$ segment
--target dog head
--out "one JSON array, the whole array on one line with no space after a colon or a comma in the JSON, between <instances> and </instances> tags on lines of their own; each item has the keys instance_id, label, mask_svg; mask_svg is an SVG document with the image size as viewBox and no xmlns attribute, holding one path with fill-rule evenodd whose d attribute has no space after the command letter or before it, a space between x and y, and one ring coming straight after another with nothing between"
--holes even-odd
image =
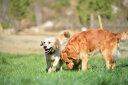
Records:
<instances>
[{"instance_id":1,"label":"dog head","mask_svg":"<svg viewBox=\"0 0 128 85\"><path fill-rule=\"evenodd\" d=\"M53 38L49 37L51 38L46 38L42 40L40 46L43 46L45 53L48 53L56 51L55 50L60 48L60 44L58 39L57 38Z\"/></svg>"},{"instance_id":2,"label":"dog head","mask_svg":"<svg viewBox=\"0 0 128 85\"><path fill-rule=\"evenodd\" d=\"M60 54L61 58L61 60L63 60L65 62L68 69L72 69L74 65L74 62L73 64L72 60L69 59L67 54L68 53L64 51L66 50L62 50Z\"/></svg>"}]
</instances>

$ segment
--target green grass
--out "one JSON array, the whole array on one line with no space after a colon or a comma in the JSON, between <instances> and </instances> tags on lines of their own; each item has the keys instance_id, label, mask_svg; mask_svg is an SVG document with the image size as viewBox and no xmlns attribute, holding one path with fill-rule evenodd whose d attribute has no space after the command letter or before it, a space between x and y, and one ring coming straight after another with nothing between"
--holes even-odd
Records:
<instances>
[{"instance_id":1,"label":"green grass","mask_svg":"<svg viewBox=\"0 0 128 85\"><path fill-rule=\"evenodd\" d=\"M15 54L1 53L0 51L0 85L127 85L128 83L128 58L120 58L117 62L117 68L113 70L106 70L105 67L105 63L103 59L104 58L96 58L92 57L90 60L89 65L89 70L85 72L79 71L72 71L66 70L60 71L53 73L50 74L46 73L45 69L46 67L46 62L43 54L38 55L34 54L23 55L19 54ZM64 68L66 69L65 65Z\"/></svg>"}]
</instances>

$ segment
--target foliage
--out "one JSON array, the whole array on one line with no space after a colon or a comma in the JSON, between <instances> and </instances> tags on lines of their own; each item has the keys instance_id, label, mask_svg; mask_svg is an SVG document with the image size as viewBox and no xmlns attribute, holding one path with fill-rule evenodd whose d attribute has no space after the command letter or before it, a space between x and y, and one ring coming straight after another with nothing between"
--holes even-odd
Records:
<instances>
[{"instance_id":1,"label":"foliage","mask_svg":"<svg viewBox=\"0 0 128 85\"><path fill-rule=\"evenodd\" d=\"M57 3L52 7L56 9L57 9L64 6L69 6L70 5L69 1L61 1Z\"/></svg>"},{"instance_id":2,"label":"foliage","mask_svg":"<svg viewBox=\"0 0 128 85\"><path fill-rule=\"evenodd\" d=\"M114 0L78 0L78 4L77 9L79 16L79 18L82 24L86 21L89 21L90 17L90 14L94 14L94 15L96 18L98 14L102 16L103 18L110 19L111 17L112 10L111 5Z\"/></svg>"},{"instance_id":3,"label":"foliage","mask_svg":"<svg viewBox=\"0 0 128 85\"><path fill-rule=\"evenodd\" d=\"M102 58L94 57L90 59L89 66L89 70L85 72L79 71L72 71L66 70L66 68L64 65L65 70L64 71L60 71L53 73L50 74L46 73L45 68L46 70L46 62L44 58L44 55L27 54L27 55L16 54L0 53L0 81L1 85L95 85L127 85L128 81L128 62L128 58L123 58L118 60L117 64L117 68L116 68L112 70L106 70L105 65L104 59Z\"/></svg>"},{"instance_id":4,"label":"foliage","mask_svg":"<svg viewBox=\"0 0 128 85\"><path fill-rule=\"evenodd\" d=\"M2 24L3 29L5 29L9 28L9 25L5 24Z\"/></svg>"},{"instance_id":5,"label":"foliage","mask_svg":"<svg viewBox=\"0 0 128 85\"><path fill-rule=\"evenodd\" d=\"M88 27L90 23L90 15L92 14L94 15L94 19L97 20L97 15L101 15L103 21L113 22L112 21L120 23L124 23L128 22L128 8L126 0L2 0L2 2L0 6L0 13L1 11L0 17L4 20L0 20L2 24L8 24L8 22L11 22L11 26L15 26L13 25L15 21L20 21L25 18L35 21L36 24L36 18L37 18L35 9L38 7L42 17L43 17L41 21L42 21L42 23L48 20L59 21L65 22L69 20L71 22L68 24L77 23L78 23L78 26L76 28L78 28L82 25L82 26L85 25ZM69 17L66 16L66 12L72 12L73 14ZM114 13L114 8L112 7L116 7L117 8L117 12ZM76 25L72 25L74 26L73 28L75 28L75 27ZM125 3L127 5L124 5L124 1ZM4 15L6 16L1 16L2 15ZM8 13L9 10L9 15Z\"/></svg>"},{"instance_id":6,"label":"foliage","mask_svg":"<svg viewBox=\"0 0 128 85\"><path fill-rule=\"evenodd\" d=\"M32 2L32 0L11 0L10 3L10 14L11 14L18 19L22 19L23 18L28 17L28 16L30 13L30 6Z\"/></svg>"}]
</instances>

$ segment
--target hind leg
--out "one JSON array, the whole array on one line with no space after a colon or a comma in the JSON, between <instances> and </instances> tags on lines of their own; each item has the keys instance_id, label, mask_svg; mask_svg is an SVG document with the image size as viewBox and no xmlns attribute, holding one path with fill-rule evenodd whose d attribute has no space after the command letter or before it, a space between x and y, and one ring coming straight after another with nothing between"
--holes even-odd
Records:
<instances>
[{"instance_id":1,"label":"hind leg","mask_svg":"<svg viewBox=\"0 0 128 85\"><path fill-rule=\"evenodd\" d=\"M109 56L104 56L104 57L106 64L106 68L108 69L112 69L110 68L114 69L116 66L116 60L113 58L116 56L107 55Z\"/></svg>"},{"instance_id":2,"label":"hind leg","mask_svg":"<svg viewBox=\"0 0 128 85\"><path fill-rule=\"evenodd\" d=\"M63 62L60 58L59 65L59 70L62 71L63 69L62 67L63 63Z\"/></svg>"},{"instance_id":3,"label":"hind leg","mask_svg":"<svg viewBox=\"0 0 128 85\"><path fill-rule=\"evenodd\" d=\"M112 57L111 56L107 56L105 57L104 58L106 63L106 67L107 69L111 69L112 65Z\"/></svg>"},{"instance_id":4,"label":"hind leg","mask_svg":"<svg viewBox=\"0 0 128 85\"><path fill-rule=\"evenodd\" d=\"M112 64L112 68L113 70L116 66L116 61L113 61Z\"/></svg>"},{"instance_id":5,"label":"hind leg","mask_svg":"<svg viewBox=\"0 0 128 85\"><path fill-rule=\"evenodd\" d=\"M114 58L113 56L114 60L113 58L112 68L113 70L116 66L116 62L117 60L121 55L118 49L116 48L113 52L113 54Z\"/></svg>"},{"instance_id":6,"label":"hind leg","mask_svg":"<svg viewBox=\"0 0 128 85\"><path fill-rule=\"evenodd\" d=\"M117 53L117 39L113 37L109 39L101 46L101 50L102 54L103 55L106 62L106 68L109 69L114 68L116 66L115 57Z\"/></svg>"},{"instance_id":7,"label":"hind leg","mask_svg":"<svg viewBox=\"0 0 128 85\"><path fill-rule=\"evenodd\" d=\"M112 51L111 53L110 49L103 49L105 50L101 50L103 56L106 64L106 68L109 69L111 69L112 65Z\"/></svg>"}]
</instances>

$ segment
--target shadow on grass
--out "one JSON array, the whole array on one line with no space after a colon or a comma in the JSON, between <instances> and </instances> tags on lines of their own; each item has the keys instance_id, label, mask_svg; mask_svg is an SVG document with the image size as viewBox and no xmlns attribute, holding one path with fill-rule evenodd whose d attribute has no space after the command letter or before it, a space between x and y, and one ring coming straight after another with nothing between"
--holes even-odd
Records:
<instances>
[{"instance_id":1,"label":"shadow on grass","mask_svg":"<svg viewBox=\"0 0 128 85\"><path fill-rule=\"evenodd\" d=\"M96 65L92 66L90 66L92 67L88 69L97 69L102 68L106 68L106 65L105 65L101 67L95 66ZM124 65L119 65L115 67L118 68L123 68L121 67L125 68L128 68L128 64L122 64ZM63 68L63 70L68 71L77 71L82 70L81 66L78 70L71 69ZM60 71L61 70L57 69L56 72Z\"/></svg>"},{"instance_id":2,"label":"shadow on grass","mask_svg":"<svg viewBox=\"0 0 128 85\"><path fill-rule=\"evenodd\" d=\"M74 70L74 69L63 68L64 71L79 71L79 69L75 70L77 69ZM60 71L61 70L57 69L56 72Z\"/></svg>"},{"instance_id":3,"label":"shadow on grass","mask_svg":"<svg viewBox=\"0 0 128 85\"><path fill-rule=\"evenodd\" d=\"M82 70L81 67L80 68L76 70L72 69L63 68L64 71L75 71L73 72L77 71ZM88 69L97 69L102 68L106 68L105 64L104 66L100 67L94 66L90 66L92 67ZM128 67L128 64L123 64L125 65L120 65L115 68L123 68L121 67L126 68ZM56 72L59 72L61 70L57 69L56 68Z\"/></svg>"},{"instance_id":4,"label":"shadow on grass","mask_svg":"<svg viewBox=\"0 0 128 85\"><path fill-rule=\"evenodd\" d=\"M128 67L128 64L123 64L125 65L121 65L117 66L117 68L124 67L124 68Z\"/></svg>"},{"instance_id":5,"label":"shadow on grass","mask_svg":"<svg viewBox=\"0 0 128 85\"><path fill-rule=\"evenodd\" d=\"M122 68L120 67L127 68L128 68L128 64L122 64L124 65L119 65L115 67L118 68ZM106 66L101 67L93 66L90 68L95 69L102 68L106 68Z\"/></svg>"}]
</instances>

